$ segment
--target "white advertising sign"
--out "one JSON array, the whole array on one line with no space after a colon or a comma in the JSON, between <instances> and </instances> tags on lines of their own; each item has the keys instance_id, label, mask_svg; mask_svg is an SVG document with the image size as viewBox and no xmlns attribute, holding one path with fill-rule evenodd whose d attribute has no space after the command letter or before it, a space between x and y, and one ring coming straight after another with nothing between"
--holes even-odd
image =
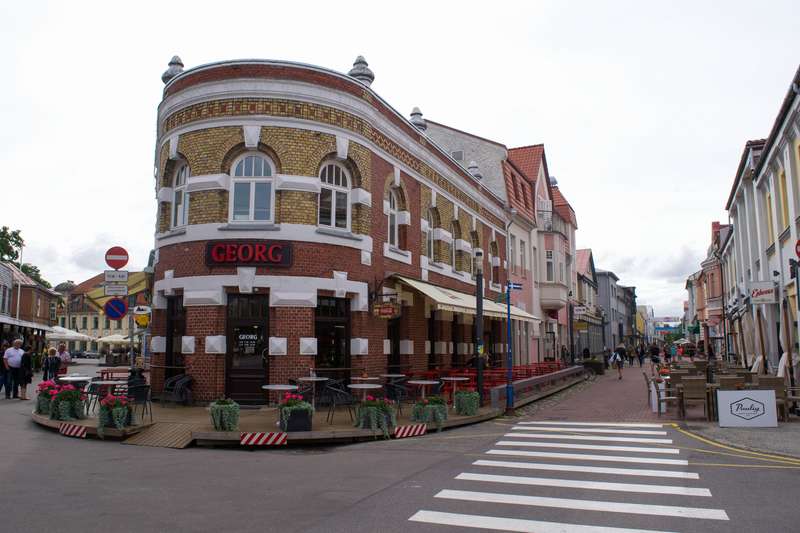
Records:
<instances>
[{"instance_id":1,"label":"white advertising sign","mask_svg":"<svg viewBox=\"0 0 800 533\"><path fill-rule=\"evenodd\" d=\"M573 309L574 314L577 315L583 315L588 313L588 307L584 306L575 306Z\"/></svg>"},{"instance_id":2,"label":"white advertising sign","mask_svg":"<svg viewBox=\"0 0 800 533\"><path fill-rule=\"evenodd\" d=\"M104 271L106 283L127 283L129 271L111 270Z\"/></svg>"},{"instance_id":3,"label":"white advertising sign","mask_svg":"<svg viewBox=\"0 0 800 533\"><path fill-rule=\"evenodd\" d=\"M738 390L734 391L718 391L717 395L718 403L719 423L720 427L777 427L777 414L775 392L771 390Z\"/></svg>"},{"instance_id":4,"label":"white advertising sign","mask_svg":"<svg viewBox=\"0 0 800 533\"><path fill-rule=\"evenodd\" d=\"M767 281L765 282L751 282L749 286L750 304L772 304L777 303L775 286L775 282Z\"/></svg>"},{"instance_id":5,"label":"white advertising sign","mask_svg":"<svg viewBox=\"0 0 800 533\"><path fill-rule=\"evenodd\" d=\"M128 295L128 286L123 284L106 284L104 287L104 292L105 296L124 296Z\"/></svg>"}]
</instances>

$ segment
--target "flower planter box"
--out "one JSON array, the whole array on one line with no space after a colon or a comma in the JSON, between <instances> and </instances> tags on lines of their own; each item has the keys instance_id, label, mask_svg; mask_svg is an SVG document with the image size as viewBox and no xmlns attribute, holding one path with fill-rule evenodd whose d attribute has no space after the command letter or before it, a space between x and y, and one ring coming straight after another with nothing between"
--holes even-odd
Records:
<instances>
[{"instance_id":1,"label":"flower planter box","mask_svg":"<svg viewBox=\"0 0 800 533\"><path fill-rule=\"evenodd\" d=\"M285 420L281 416L280 424L281 430L287 432L311 431L313 415L312 411L301 409L294 409L296 410L291 410Z\"/></svg>"},{"instance_id":2,"label":"flower planter box","mask_svg":"<svg viewBox=\"0 0 800 533\"><path fill-rule=\"evenodd\" d=\"M209 409L211 420L215 431L238 431L240 410L239 404L230 400L218 400L210 404Z\"/></svg>"}]
</instances>

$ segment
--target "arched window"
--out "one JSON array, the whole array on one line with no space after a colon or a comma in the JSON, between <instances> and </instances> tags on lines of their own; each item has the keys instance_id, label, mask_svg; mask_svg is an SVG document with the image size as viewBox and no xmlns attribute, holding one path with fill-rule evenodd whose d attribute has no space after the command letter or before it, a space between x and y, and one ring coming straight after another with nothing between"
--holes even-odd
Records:
<instances>
[{"instance_id":1,"label":"arched window","mask_svg":"<svg viewBox=\"0 0 800 533\"><path fill-rule=\"evenodd\" d=\"M397 220L398 210L397 205L398 205L396 193L394 190L390 190L388 194L389 209L388 210L388 242L390 246L398 246L399 241L398 234L398 227Z\"/></svg>"},{"instance_id":2,"label":"arched window","mask_svg":"<svg viewBox=\"0 0 800 533\"><path fill-rule=\"evenodd\" d=\"M173 188L174 194L172 208L172 228L177 227L184 226L187 222L188 205L189 197L186 188L186 184L189 173L188 165L183 164L176 170L173 182Z\"/></svg>"},{"instance_id":3,"label":"arched window","mask_svg":"<svg viewBox=\"0 0 800 533\"><path fill-rule=\"evenodd\" d=\"M435 227L434 225L435 217L432 209L429 209L426 213L426 219L428 223L428 228L427 232L425 236L425 245L426 255L431 261L435 260L434 253L434 231Z\"/></svg>"},{"instance_id":4,"label":"arched window","mask_svg":"<svg viewBox=\"0 0 800 533\"><path fill-rule=\"evenodd\" d=\"M271 160L259 153L250 153L239 158L233 166L231 205L231 220L237 222L248 221L271 222L273 218L273 208L274 200L272 179L274 175L274 166Z\"/></svg>"},{"instance_id":5,"label":"arched window","mask_svg":"<svg viewBox=\"0 0 800 533\"><path fill-rule=\"evenodd\" d=\"M321 190L319 198L318 225L347 230L350 226L350 203L349 199L350 183L350 178L346 169L338 163L324 163L320 171Z\"/></svg>"}]
</instances>

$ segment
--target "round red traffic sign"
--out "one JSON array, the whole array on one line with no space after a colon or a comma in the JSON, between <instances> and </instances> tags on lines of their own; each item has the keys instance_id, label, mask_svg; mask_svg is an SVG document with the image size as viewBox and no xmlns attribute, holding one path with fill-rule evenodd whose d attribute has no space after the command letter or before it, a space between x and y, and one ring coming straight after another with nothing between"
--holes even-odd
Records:
<instances>
[{"instance_id":1,"label":"round red traffic sign","mask_svg":"<svg viewBox=\"0 0 800 533\"><path fill-rule=\"evenodd\" d=\"M129 259L128 252L123 248L119 246L114 246L107 251L105 255L105 260L108 265L109 266L114 269L118 269L122 268L127 264Z\"/></svg>"},{"instance_id":2,"label":"round red traffic sign","mask_svg":"<svg viewBox=\"0 0 800 533\"><path fill-rule=\"evenodd\" d=\"M797 256L800 260L800 238L796 243L795 250Z\"/></svg>"}]
</instances>

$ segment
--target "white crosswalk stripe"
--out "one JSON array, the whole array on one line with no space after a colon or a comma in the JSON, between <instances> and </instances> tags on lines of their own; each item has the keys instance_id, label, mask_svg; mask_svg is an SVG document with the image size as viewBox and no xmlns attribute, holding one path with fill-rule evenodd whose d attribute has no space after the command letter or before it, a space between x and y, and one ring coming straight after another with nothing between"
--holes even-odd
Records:
<instances>
[{"instance_id":1,"label":"white crosswalk stripe","mask_svg":"<svg viewBox=\"0 0 800 533\"><path fill-rule=\"evenodd\" d=\"M469 528L489 530L547 533L587 533L591 532L628 533L638 532L663 533L654 529L637 529L644 525L640 516L668 517L685 520L697 529L695 521L729 521L726 510L696 505L704 501L713 501L711 489L693 484L701 478L697 473L685 471L689 461L681 458L665 458L664 455L680 456L681 449L666 446L674 444L661 424L654 424L534 421L518 423L485 453L486 458L472 461L471 470L459 473L435 494L433 502L414 513L408 521L451 527L447 531ZM614 501L614 494L629 494L635 501ZM643 483L628 483L631 477L652 478ZM523 473L540 473L550 477L528 476ZM657 478L675 479L671 485ZM457 506L458 502L469 502L469 507ZM625 444L640 444L652 446L629 446ZM607 442L621 445L594 444Z\"/></svg>"},{"instance_id":2,"label":"white crosswalk stripe","mask_svg":"<svg viewBox=\"0 0 800 533\"><path fill-rule=\"evenodd\" d=\"M538 439L582 440L584 441L607 442L620 442L652 444L672 444L672 439L645 438L629 437L615 437L599 436L577 435L546 434L530 433L506 433L504 437L512 437Z\"/></svg>"}]
</instances>

